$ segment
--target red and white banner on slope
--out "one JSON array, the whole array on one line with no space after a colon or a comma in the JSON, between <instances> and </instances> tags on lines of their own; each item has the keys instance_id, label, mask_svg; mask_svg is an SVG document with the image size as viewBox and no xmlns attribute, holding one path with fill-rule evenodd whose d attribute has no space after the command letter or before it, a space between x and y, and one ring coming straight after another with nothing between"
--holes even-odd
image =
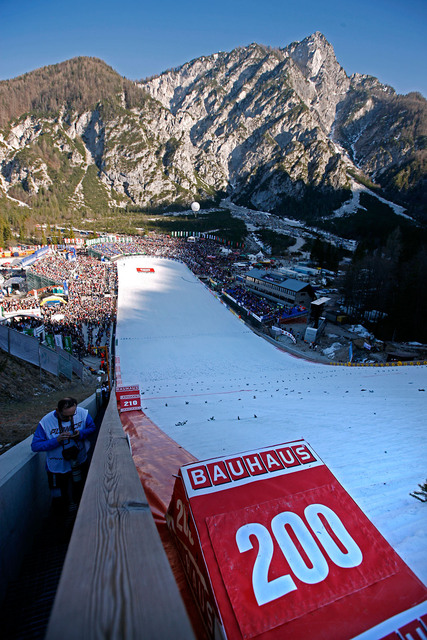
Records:
<instances>
[{"instance_id":1,"label":"red and white banner on slope","mask_svg":"<svg viewBox=\"0 0 427 640\"><path fill-rule=\"evenodd\" d=\"M133 385L125 386L121 385L116 387L116 398L119 403L120 413L128 411L141 410L141 401L140 390L139 385Z\"/></svg>"},{"instance_id":2,"label":"red and white banner on slope","mask_svg":"<svg viewBox=\"0 0 427 640\"><path fill-rule=\"evenodd\" d=\"M190 585L211 637L218 637L218 628L228 640L281 640L286 637L295 640L349 640L360 636L364 640L422 640L427 638L427 590L367 518L308 443L303 440L195 463L181 467L167 516L168 523L174 535Z\"/></svg>"}]
</instances>

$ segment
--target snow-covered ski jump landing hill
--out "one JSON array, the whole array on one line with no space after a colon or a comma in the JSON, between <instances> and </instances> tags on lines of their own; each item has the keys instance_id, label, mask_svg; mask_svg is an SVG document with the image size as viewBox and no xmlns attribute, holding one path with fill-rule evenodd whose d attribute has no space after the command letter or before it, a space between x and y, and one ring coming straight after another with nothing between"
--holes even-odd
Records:
<instances>
[{"instance_id":1,"label":"snow-covered ski jump landing hill","mask_svg":"<svg viewBox=\"0 0 427 640\"><path fill-rule=\"evenodd\" d=\"M311 363L284 353L254 333L203 286L184 264L169 259L135 256L118 261L119 286L116 354L120 357L122 385L140 384L143 411L167 434L200 460L305 438L382 534L420 579L427 585L427 505L409 496L427 477L427 368L423 366L367 367L342 367ZM136 267L153 267L154 273L138 273Z\"/></svg>"}]
</instances>

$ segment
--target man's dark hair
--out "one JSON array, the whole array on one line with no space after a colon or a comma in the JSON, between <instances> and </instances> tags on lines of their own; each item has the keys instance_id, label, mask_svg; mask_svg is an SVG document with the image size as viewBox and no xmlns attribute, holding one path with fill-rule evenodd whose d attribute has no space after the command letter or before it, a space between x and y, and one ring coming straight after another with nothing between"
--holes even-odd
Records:
<instances>
[{"instance_id":1,"label":"man's dark hair","mask_svg":"<svg viewBox=\"0 0 427 640\"><path fill-rule=\"evenodd\" d=\"M75 398L71 397L67 397L60 400L59 401L57 407L58 411L62 413L63 409L67 409L71 407L77 406L77 401Z\"/></svg>"}]
</instances>

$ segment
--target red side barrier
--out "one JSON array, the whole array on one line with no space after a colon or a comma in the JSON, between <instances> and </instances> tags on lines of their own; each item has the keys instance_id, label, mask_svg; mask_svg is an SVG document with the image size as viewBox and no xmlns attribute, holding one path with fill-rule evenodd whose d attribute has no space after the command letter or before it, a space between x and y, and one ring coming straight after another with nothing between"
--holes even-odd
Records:
<instances>
[{"instance_id":1,"label":"red side barrier","mask_svg":"<svg viewBox=\"0 0 427 640\"><path fill-rule=\"evenodd\" d=\"M125 432L129 437L131 445L133 458L160 536L181 594L198 640L207 640L206 631L195 602L189 589L187 581L177 549L166 524L165 515L172 497L175 480L182 465L198 461L195 457L181 447L163 432L141 411L131 411L119 414Z\"/></svg>"},{"instance_id":2,"label":"red side barrier","mask_svg":"<svg viewBox=\"0 0 427 640\"><path fill-rule=\"evenodd\" d=\"M152 512L157 525L165 523L165 515L171 499L176 476L182 465L197 461L197 459L181 447L163 432L141 411L130 411L119 415L125 431L129 436L132 450L132 456Z\"/></svg>"}]
</instances>

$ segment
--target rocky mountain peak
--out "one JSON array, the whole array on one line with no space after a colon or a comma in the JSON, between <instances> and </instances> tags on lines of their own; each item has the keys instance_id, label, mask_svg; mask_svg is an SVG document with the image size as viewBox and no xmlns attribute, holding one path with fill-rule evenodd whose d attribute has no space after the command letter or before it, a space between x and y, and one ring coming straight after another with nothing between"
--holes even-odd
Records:
<instances>
[{"instance_id":1,"label":"rocky mountain peak","mask_svg":"<svg viewBox=\"0 0 427 640\"><path fill-rule=\"evenodd\" d=\"M355 74L349 78L336 58L333 47L320 31L280 49L256 43L201 57L137 83L126 80L98 60L81 58L33 72L22 78L0 84L0 103L9 107L1 114L6 125L0 131L0 190L10 198L27 203L42 202L42 185L53 190L59 166L65 176L59 189L64 207L122 207L128 204L154 208L175 203L186 205L195 198L209 200L227 193L235 202L279 214L315 216L329 214L350 193L349 167L363 172L382 186L407 196L416 191L417 202L421 202L425 161L426 101L420 96L396 96L393 90L372 77Z\"/></svg>"},{"instance_id":2,"label":"rocky mountain peak","mask_svg":"<svg viewBox=\"0 0 427 640\"><path fill-rule=\"evenodd\" d=\"M305 77L310 79L315 80L326 62L329 66L339 66L336 60L334 50L332 46L327 40L324 35L319 32L316 32L300 42L293 43L286 48L288 54L298 66Z\"/></svg>"}]
</instances>

